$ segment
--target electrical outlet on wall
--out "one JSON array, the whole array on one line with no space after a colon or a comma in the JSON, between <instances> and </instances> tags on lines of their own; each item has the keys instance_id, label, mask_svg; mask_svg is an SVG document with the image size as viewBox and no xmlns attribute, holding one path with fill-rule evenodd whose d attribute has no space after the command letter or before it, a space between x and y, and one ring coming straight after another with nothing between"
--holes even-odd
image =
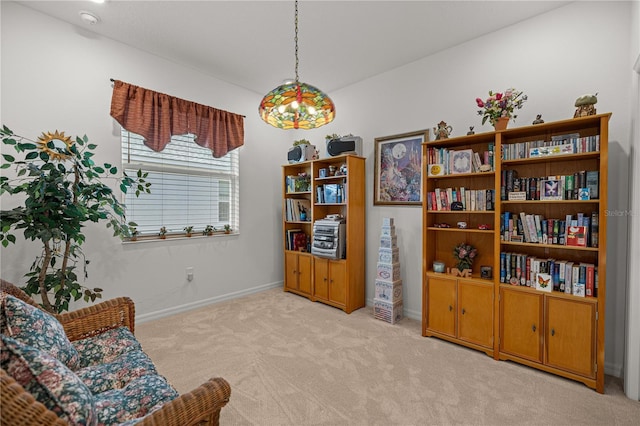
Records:
<instances>
[{"instance_id":1,"label":"electrical outlet on wall","mask_svg":"<svg viewBox=\"0 0 640 426\"><path fill-rule=\"evenodd\" d=\"M192 267L187 267L186 270L187 277L187 281L192 281L194 277L194 268Z\"/></svg>"}]
</instances>

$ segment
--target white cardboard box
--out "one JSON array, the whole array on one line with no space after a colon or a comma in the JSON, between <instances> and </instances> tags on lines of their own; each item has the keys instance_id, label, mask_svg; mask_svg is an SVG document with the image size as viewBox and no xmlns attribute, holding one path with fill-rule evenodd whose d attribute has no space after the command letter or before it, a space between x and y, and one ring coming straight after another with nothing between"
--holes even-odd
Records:
<instances>
[{"instance_id":1,"label":"white cardboard box","mask_svg":"<svg viewBox=\"0 0 640 426\"><path fill-rule=\"evenodd\" d=\"M375 299L395 303L402 300L402 280L391 282L376 280L375 285Z\"/></svg>"},{"instance_id":2,"label":"white cardboard box","mask_svg":"<svg viewBox=\"0 0 640 426\"><path fill-rule=\"evenodd\" d=\"M382 222L382 226L394 226L394 218L385 217Z\"/></svg>"},{"instance_id":3,"label":"white cardboard box","mask_svg":"<svg viewBox=\"0 0 640 426\"><path fill-rule=\"evenodd\" d=\"M386 263L390 264L399 262L399 248L379 248L379 255L378 262L382 263Z\"/></svg>"},{"instance_id":4,"label":"white cardboard box","mask_svg":"<svg viewBox=\"0 0 640 426\"><path fill-rule=\"evenodd\" d=\"M374 299L374 317L392 324L395 324L403 318L403 302L401 301L394 303L390 303L382 300Z\"/></svg>"},{"instance_id":5,"label":"white cardboard box","mask_svg":"<svg viewBox=\"0 0 640 426\"><path fill-rule=\"evenodd\" d=\"M380 248L393 248L397 247L397 237L395 236L381 236L380 239Z\"/></svg>"},{"instance_id":6,"label":"white cardboard box","mask_svg":"<svg viewBox=\"0 0 640 426\"><path fill-rule=\"evenodd\" d=\"M381 237L391 237L396 236L395 230L395 226L382 226L381 229Z\"/></svg>"},{"instance_id":7,"label":"white cardboard box","mask_svg":"<svg viewBox=\"0 0 640 426\"><path fill-rule=\"evenodd\" d=\"M400 263L394 263L390 264L384 263L377 263L377 269L376 280L380 280L390 282L397 281L401 279L400 274Z\"/></svg>"}]
</instances>

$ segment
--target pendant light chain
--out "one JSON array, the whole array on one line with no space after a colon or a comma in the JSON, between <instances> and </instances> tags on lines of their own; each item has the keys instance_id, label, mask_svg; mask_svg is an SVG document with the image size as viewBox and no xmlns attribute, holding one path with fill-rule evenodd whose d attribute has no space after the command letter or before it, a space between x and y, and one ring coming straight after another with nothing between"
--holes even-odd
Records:
<instances>
[{"instance_id":1,"label":"pendant light chain","mask_svg":"<svg viewBox=\"0 0 640 426\"><path fill-rule=\"evenodd\" d=\"M298 1L296 0L295 3L295 35L294 39L295 45L295 81L297 82L299 81L298 68L299 63L298 54Z\"/></svg>"}]
</instances>

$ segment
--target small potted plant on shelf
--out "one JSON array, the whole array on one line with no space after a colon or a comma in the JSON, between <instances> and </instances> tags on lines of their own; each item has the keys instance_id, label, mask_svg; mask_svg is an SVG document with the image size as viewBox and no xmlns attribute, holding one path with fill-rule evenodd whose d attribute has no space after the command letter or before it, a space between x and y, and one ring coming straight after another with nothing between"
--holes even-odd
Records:
<instances>
[{"instance_id":1,"label":"small potted plant on shelf","mask_svg":"<svg viewBox=\"0 0 640 426\"><path fill-rule=\"evenodd\" d=\"M160 239L166 239L166 235L167 231L166 227L162 226L160 229L158 234Z\"/></svg>"},{"instance_id":2,"label":"small potted plant on shelf","mask_svg":"<svg viewBox=\"0 0 640 426\"><path fill-rule=\"evenodd\" d=\"M229 224L225 224L227 225L224 225L224 233L226 234L230 234L232 230Z\"/></svg>"},{"instance_id":3,"label":"small potted plant on shelf","mask_svg":"<svg viewBox=\"0 0 640 426\"><path fill-rule=\"evenodd\" d=\"M192 235L193 230L193 226L186 226L184 229L185 234L187 237L191 237Z\"/></svg>"},{"instance_id":4,"label":"small potted plant on shelf","mask_svg":"<svg viewBox=\"0 0 640 426\"><path fill-rule=\"evenodd\" d=\"M130 237L130 241L137 241L137 239L139 232L136 227L132 226L129 226Z\"/></svg>"},{"instance_id":5,"label":"small potted plant on shelf","mask_svg":"<svg viewBox=\"0 0 640 426\"><path fill-rule=\"evenodd\" d=\"M212 225L207 225L204 229L203 231L203 235L206 236L211 236L215 230L215 229Z\"/></svg>"}]
</instances>

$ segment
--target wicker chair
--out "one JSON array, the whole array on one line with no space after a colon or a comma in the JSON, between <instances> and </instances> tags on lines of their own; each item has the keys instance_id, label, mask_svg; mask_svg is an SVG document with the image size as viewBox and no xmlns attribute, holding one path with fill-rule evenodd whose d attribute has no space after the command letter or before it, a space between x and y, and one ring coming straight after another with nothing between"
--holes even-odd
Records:
<instances>
[{"instance_id":1,"label":"wicker chair","mask_svg":"<svg viewBox=\"0 0 640 426\"><path fill-rule=\"evenodd\" d=\"M218 425L220 412L229 400L231 391L229 383L222 378L212 378L197 388L167 403L160 409L143 418L137 425L145 426L156 425L161 426ZM133 301L126 297L120 297L64 314L54 315L63 325L69 340L73 341L96 335L116 327L127 327L134 333L135 309ZM0 368L0 421L2 425L65 425L68 424L39 402L9 375ZM0 291L10 294L34 306L40 306L19 288L8 282L0 279Z\"/></svg>"}]
</instances>

